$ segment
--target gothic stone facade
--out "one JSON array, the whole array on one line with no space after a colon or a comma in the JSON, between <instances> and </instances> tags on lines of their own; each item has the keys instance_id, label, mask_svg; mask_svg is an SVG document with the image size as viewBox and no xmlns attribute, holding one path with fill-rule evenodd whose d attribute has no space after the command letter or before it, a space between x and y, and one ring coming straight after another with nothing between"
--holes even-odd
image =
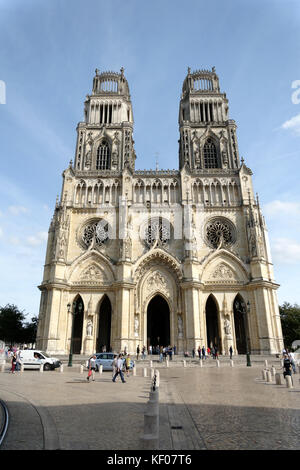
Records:
<instances>
[{"instance_id":1,"label":"gothic stone facade","mask_svg":"<svg viewBox=\"0 0 300 470\"><path fill-rule=\"evenodd\" d=\"M179 108L179 170L136 170L133 134L133 114L128 85L123 69L118 73L96 71L91 94L86 96L84 107L84 122L78 123L75 159L63 173L63 187L50 226L43 281L40 286L41 298L37 344L40 348L54 354L69 353L72 336L75 353L88 354L103 349L136 351L137 346L176 345L178 352L215 344L221 354L227 354L231 345L236 353L244 353L249 349L252 353L271 354L279 352L283 345L277 298L266 225L252 187L252 172L239 157L235 121L228 118L228 101L225 93L220 92L218 77L214 69L193 72L189 69L183 85Z\"/></svg>"}]
</instances>

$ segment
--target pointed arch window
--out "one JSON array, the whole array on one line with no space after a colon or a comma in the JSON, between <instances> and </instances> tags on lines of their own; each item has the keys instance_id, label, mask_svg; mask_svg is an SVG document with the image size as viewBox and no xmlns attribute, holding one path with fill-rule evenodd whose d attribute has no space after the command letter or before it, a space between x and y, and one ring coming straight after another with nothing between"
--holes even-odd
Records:
<instances>
[{"instance_id":1,"label":"pointed arch window","mask_svg":"<svg viewBox=\"0 0 300 470\"><path fill-rule=\"evenodd\" d=\"M110 149L107 141L103 140L99 146L97 151L96 168L98 170L106 170L110 169Z\"/></svg>"},{"instance_id":2,"label":"pointed arch window","mask_svg":"<svg viewBox=\"0 0 300 470\"><path fill-rule=\"evenodd\" d=\"M218 168L218 164L217 151L216 146L210 137L206 142L203 149L204 163L204 168Z\"/></svg>"}]
</instances>

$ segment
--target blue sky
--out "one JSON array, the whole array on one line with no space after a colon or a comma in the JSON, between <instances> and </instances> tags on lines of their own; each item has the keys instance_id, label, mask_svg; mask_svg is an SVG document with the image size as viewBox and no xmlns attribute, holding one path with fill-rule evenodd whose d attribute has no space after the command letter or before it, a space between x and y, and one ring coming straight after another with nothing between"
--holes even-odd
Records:
<instances>
[{"instance_id":1,"label":"blue sky","mask_svg":"<svg viewBox=\"0 0 300 470\"><path fill-rule=\"evenodd\" d=\"M174 0L147 1L139 0L116 1L90 0L85 1L71 0L0 0L0 95L5 82L6 89L5 104L0 104L0 149L1 161L0 184L0 305L13 302L30 315L38 315L40 295L37 286L42 279L48 229L56 198L61 189L61 174L74 156L77 123L82 120L85 95L90 92L95 68L118 71L123 65L130 87L135 123L136 169L155 168L156 153L161 168L178 168L178 108L182 84L189 66L193 70L215 66L220 79L221 89L227 93L230 117L236 121L240 154L253 172L254 188L258 193L269 230L276 280L281 286L278 292L279 301L300 302L300 190L299 179L300 105L291 84L300 79L300 2L287 0L192 0L185 2Z\"/></svg>"}]
</instances>

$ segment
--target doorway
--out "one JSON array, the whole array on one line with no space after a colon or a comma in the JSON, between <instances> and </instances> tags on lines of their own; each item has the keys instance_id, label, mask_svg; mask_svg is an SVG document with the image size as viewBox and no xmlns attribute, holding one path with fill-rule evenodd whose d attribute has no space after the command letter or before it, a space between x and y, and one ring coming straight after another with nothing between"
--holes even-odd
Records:
<instances>
[{"instance_id":1,"label":"doorway","mask_svg":"<svg viewBox=\"0 0 300 470\"><path fill-rule=\"evenodd\" d=\"M213 295L210 295L207 300L206 305L206 319L207 341L207 347L217 347L218 351L221 352L221 344L219 331L218 308L216 301Z\"/></svg>"},{"instance_id":2,"label":"doorway","mask_svg":"<svg viewBox=\"0 0 300 470\"><path fill-rule=\"evenodd\" d=\"M107 295L105 294L102 300L99 311L99 323L98 327L97 348L97 352L107 351L107 352L111 350L111 314L112 310L111 307L111 303Z\"/></svg>"},{"instance_id":3,"label":"doorway","mask_svg":"<svg viewBox=\"0 0 300 470\"><path fill-rule=\"evenodd\" d=\"M156 295L148 304L147 313L147 350L151 344L153 352L157 346L170 346L170 313L169 306L166 300L160 295Z\"/></svg>"},{"instance_id":4,"label":"doorway","mask_svg":"<svg viewBox=\"0 0 300 470\"><path fill-rule=\"evenodd\" d=\"M73 322L74 320L73 341L73 345L72 349L74 354L80 354L81 352L82 338L83 327L84 305L83 301L81 297L82 296L78 296L75 302L73 314L74 315Z\"/></svg>"},{"instance_id":5,"label":"doorway","mask_svg":"<svg viewBox=\"0 0 300 470\"><path fill-rule=\"evenodd\" d=\"M239 293L235 298L233 303L234 319L235 329L236 343L236 347L238 354L246 354L247 352L246 326L246 307L245 303Z\"/></svg>"}]
</instances>

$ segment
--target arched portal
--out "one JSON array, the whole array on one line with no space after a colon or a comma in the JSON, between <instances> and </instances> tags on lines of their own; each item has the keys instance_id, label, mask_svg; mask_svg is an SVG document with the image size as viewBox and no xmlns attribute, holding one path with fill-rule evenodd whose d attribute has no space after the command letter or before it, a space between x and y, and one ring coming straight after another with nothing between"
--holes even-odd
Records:
<instances>
[{"instance_id":1,"label":"arched portal","mask_svg":"<svg viewBox=\"0 0 300 470\"><path fill-rule=\"evenodd\" d=\"M111 303L107 295L104 295L100 306L99 313L98 331L97 344L97 352L100 352L104 350L110 351L111 347Z\"/></svg>"},{"instance_id":2,"label":"arched portal","mask_svg":"<svg viewBox=\"0 0 300 470\"><path fill-rule=\"evenodd\" d=\"M74 317L73 319L74 323L73 336L73 353L76 354L80 354L81 352L82 338L83 324L84 308L84 304L82 299L80 295L76 298L76 299L73 304L73 313Z\"/></svg>"},{"instance_id":3,"label":"arched portal","mask_svg":"<svg viewBox=\"0 0 300 470\"><path fill-rule=\"evenodd\" d=\"M160 295L156 295L148 304L147 313L147 349L149 345L156 346L166 346L170 345L170 313L169 306L166 300Z\"/></svg>"},{"instance_id":4,"label":"arched portal","mask_svg":"<svg viewBox=\"0 0 300 470\"><path fill-rule=\"evenodd\" d=\"M217 347L219 352L221 351L221 345L219 329L218 311L218 307L215 300L214 296L210 295L207 300L206 305L206 319L207 341L207 346L211 348L213 347Z\"/></svg>"},{"instance_id":5,"label":"arched portal","mask_svg":"<svg viewBox=\"0 0 300 470\"><path fill-rule=\"evenodd\" d=\"M239 293L235 298L233 305L234 319L235 329L236 343L236 347L238 354L246 354L247 350L247 342L246 333L247 329L246 324L247 319L246 316L247 315L245 302Z\"/></svg>"}]
</instances>

